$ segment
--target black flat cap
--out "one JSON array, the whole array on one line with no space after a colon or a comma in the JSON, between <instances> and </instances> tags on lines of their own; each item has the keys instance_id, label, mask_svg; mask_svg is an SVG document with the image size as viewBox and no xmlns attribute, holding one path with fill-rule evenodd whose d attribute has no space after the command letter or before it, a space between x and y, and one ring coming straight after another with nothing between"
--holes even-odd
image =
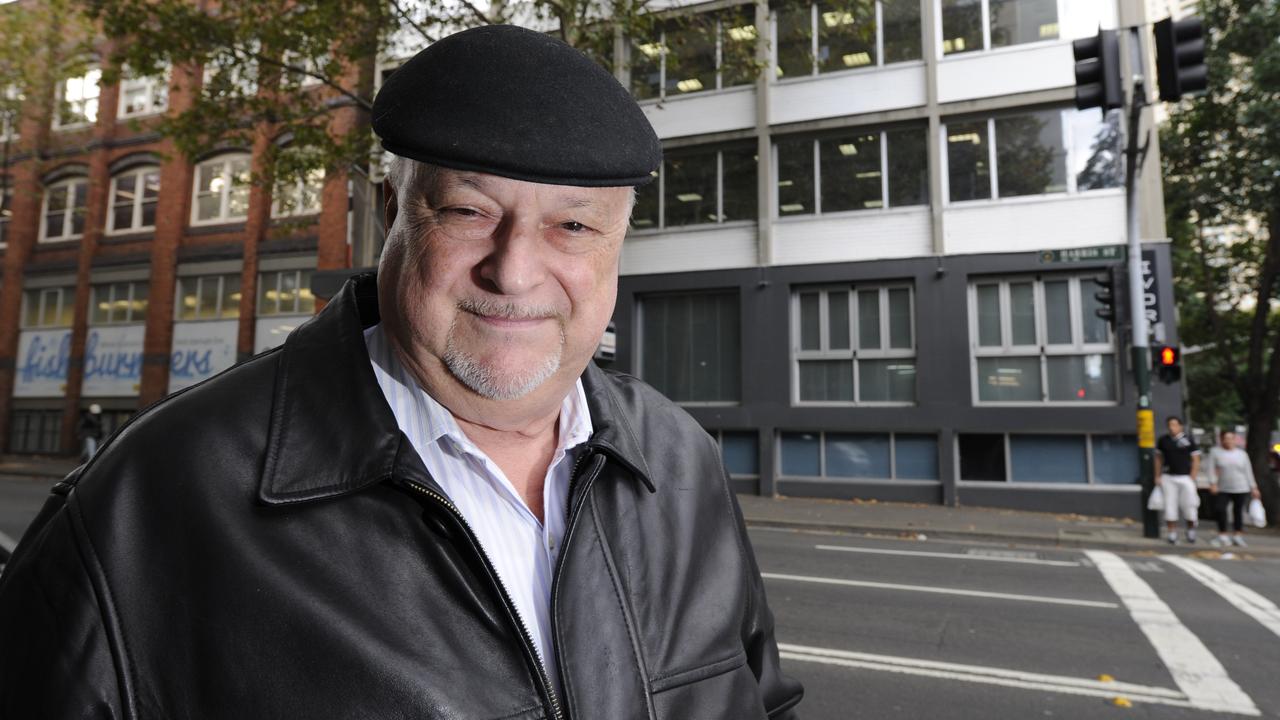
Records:
<instances>
[{"instance_id":1,"label":"black flat cap","mask_svg":"<svg viewBox=\"0 0 1280 720\"><path fill-rule=\"evenodd\" d=\"M452 169L482 172L532 182L581 186L626 186L647 183L661 163L661 144L639 105L613 76L581 52L548 35L515 26L496 25L475 28L448 36L415 55L388 78L373 103L372 125L387 152Z\"/></svg>"}]
</instances>

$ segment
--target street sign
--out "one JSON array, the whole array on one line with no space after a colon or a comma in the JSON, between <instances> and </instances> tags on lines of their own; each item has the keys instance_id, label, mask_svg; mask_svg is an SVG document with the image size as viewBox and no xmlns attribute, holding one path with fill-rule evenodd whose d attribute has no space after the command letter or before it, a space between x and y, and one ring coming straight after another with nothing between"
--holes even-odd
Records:
<instances>
[{"instance_id":1,"label":"street sign","mask_svg":"<svg viewBox=\"0 0 1280 720\"><path fill-rule=\"evenodd\" d=\"M1155 268L1155 252L1151 250L1143 250L1141 257L1142 278L1143 284L1142 290L1143 304L1149 328L1154 329L1160 321L1159 296L1159 288Z\"/></svg>"},{"instance_id":2,"label":"street sign","mask_svg":"<svg viewBox=\"0 0 1280 720\"><path fill-rule=\"evenodd\" d=\"M1102 246L1039 251L1039 260L1040 264L1063 264L1089 262L1101 262L1124 261L1127 257L1126 247L1122 245L1106 245Z\"/></svg>"}]
</instances>

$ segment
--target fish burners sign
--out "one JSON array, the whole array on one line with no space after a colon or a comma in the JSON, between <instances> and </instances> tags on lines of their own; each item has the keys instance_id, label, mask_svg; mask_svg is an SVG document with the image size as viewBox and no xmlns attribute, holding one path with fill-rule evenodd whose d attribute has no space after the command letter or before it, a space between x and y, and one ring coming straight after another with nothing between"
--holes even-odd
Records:
<instances>
[{"instance_id":1,"label":"fish burners sign","mask_svg":"<svg viewBox=\"0 0 1280 720\"><path fill-rule=\"evenodd\" d=\"M20 335L15 377L14 398L60 397L64 395L69 361L71 333L70 329L24 330Z\"/></svg>"},{"instance_id":2,"label":"fish burners sign","mask_svg":"<svg viewBox=\"0 0 1280 720\"><path fill-rule=\"evenodd\" d=\"M200 382L232 366L235 361L238 320L179 323L174 325L173 348L170 368L169 391L173 392Z\"/></svg>"},{"instance_id":3,"label":"fish burners sign","mask_svg":"<svg viewBox=\"0 0 1280 720\"><path fill-rule=\"evenodd\" d=\"M143 341L145 330L143 325L121 325L123 326L89 328L86 338L84 375L82 393L86 397L128 397L137 395L141 378ZM20 337L14 397L60 397L65 394L70 355L71 329L25 330Z\"/></svg>"}]
</instances>

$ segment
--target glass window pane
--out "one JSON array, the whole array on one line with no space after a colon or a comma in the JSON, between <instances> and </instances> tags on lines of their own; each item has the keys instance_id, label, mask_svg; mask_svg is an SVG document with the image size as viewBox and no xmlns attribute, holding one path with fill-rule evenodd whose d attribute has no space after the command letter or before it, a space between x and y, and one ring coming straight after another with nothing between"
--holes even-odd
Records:
<instances>
[{"instance_id":1,"label":"glass window pane","mask_svg":"<svg viewBox=\"0 0 1280 720\"><path fill-rule=\"evenodd\" d=\"M1010 480L1016 482L1065 483L1087 483L1087 463L1085 451L1085 435L1025 435L1013 434L1009 436Z\"/></svg>"},{"instance_id":2,"label":"glass window pane","mask_svg":"<svg viewBox=\"0 0 1280 720\"><path fill-rule=\"evenodd\" d=\"M758 158L755 151L755 145L728 149L722 151L724 197L722 202L723 210L722 221L748 220L753 221L758 219L757 200L758 196L757 179Z\"/></svg>"},{"instance_id":3,"label":"glass window pane","mask_svg":"<svg viewBox=\"0 0 1280 720\"><path fill-rule=\"evenodd\" d=\"M198 278L179 278L177 283L178 303L177 316L179 320L191 320L196 317L197 307L199 300L197 282Z\"/></svg>"},{"instance_id":4,"label":"glass window pane","mask_svg":"<svg viewBox=\"0 0 1280 720\"><path fill-rule=\"evenodd\" d=\"M75 293L75 288L67 288L59 291L54 291L54 296L47 302L50 308L56 307L58 314L56 324L61 327L69 327L73 324L74 306L73 300Z\"/></svg>"},{"instance_id":5,"label":"glass window pane","mask_svg":"<svg viewBox=\"0 0 1280 720\"><path fill-rule=\"evenodd\" d=\"M929 204L929 185L927 151L927 130L922 128L887 131L888 156L887 161L889 193L889 207L898 207Z\"/></svg>"},{"instance_id":6,"label":"glass window pane","mask_svg":"<svg viewBox=\"0 0 1280 720\"><path fill-rule=\"evenodd\" d=\"M1034 285L1030 282L1019 282L1009 284L1010 302L1010 316L1011 344L1016 346L1037 345L1034 292Z\"/></svg>"},{"instance_id":7,"label":"glass window pane","mask_svg":"<svg viewBox=\"0 0 1280 720\"><path fill-rule=\"evenodd\" d=\"M1083 343L1105 343L1109 341L1109 330L1107 321L1097 315L1097 311L1103 307L1095 295L1101 291L1100 287L1087 278L1082 278L1080 282L1082 309L1082 317Z\"/></svg>"},{"instance_id":8,"label":"glass window pane","mask_svg":"<svg viewBox=\"0 0 1280 720\"><path fill-rule=\"evenodd\" d=\"M681 402L736 401L740 395L740 354L738 301L737 292L648 297L642 300L642 372L645 380L672 399Z\"/></svg>"},{"instance_id":9,"label":"glass window pane","mask_svg":"<svg viewBox=\"0 0 1280 720\"><path fill-rule=\"evenodd\" d=\"M802 350L816 350L821 349L820 332L820 317L819 313L820 297L819 293L801 293L800 298L800 329L801 337L800 346Z\"/></svg>"},{"instance_id":10,"label":"glass window pane","mask_svg":"<svg viewBox=\"0 0 1280 720\"><path fill-rule=\"evenodd\" d=\"M1000 434L976 433L961 433L957 436L960 459L960 480L1003 481L1007 479L1006 472L1004 436Z\"/></svg>"},{"instance_id":11,"label":"glass window pane","mask_svg":"<svg viewBox=\"0 0 1280 720\"><path fill-rule=\"evenodd\" d=\"M1079 191L1108 188L1120 188L1123 184L1123 163L1120 126L1121 114L1119 110L1109 111L1104 118L1099 118L1098 112L1068 110L1068 118L1071 126L1072 168Z\"/></svg>"},{"instance_id":12,"label":"glass window pane","mask_svg":"<svg viewBox=\"0 0 1280 720\"><path fill-rule=\"evenodd\" d=\"M149 295L149 282L132 283L132 301L128 304L129 312L127 318L129 322L144 322L148 305Z\"/></svg>"},{"instance_id":13,"label":"glass window pane","mask_svg":"<svg viewBox=\"0 0 1280 720\"><path fill-rule=\"evenodd\" d=\"M46 237L51 238L59 238L64 236L64 212L46 214Z\"/></svg>"},{"instance_id":14,"label":"glass window pane","mask_svg":"<svg viewBox=\"0 0 1280 720\"><path fill-rule=\"evenodd\" d=\"M155 227L155 222L157 201L144 201L141 208L141 214L140 227L145 228Z\"/></svg>"},{"instance_id":15,"label":"glass window pane","mask_svg":"<svg viewBox=\"0 0 1280 720\"><path fill-rule=\"evenodd\" d=\"M758 32L754 24L754 5L743 5L720 12L721 32L721 59L720 63L721 87L751 84L755 81L755 51Z\"/></svg>"},{"instance_id":16,"label":"glass window pane","mask_svg":"<svg viewBox=\"0 0 1280 720\"><path fill-rule=\"evenodd\" d=\"M669 153L664 163L665 183L665 225L671 227L714 222L718 221L716 189L717 167L717 153L703 149L693 152Z\"/></svg>"},{"instance_id":17,"label":"glass window pane","mask_svg":"<svg viewBox=\"0 0 1280 720\"><path fill-rule=\"evenodd\" d=\"M26 291L24 294L24 303L25 307L22 326L25 327L33 327L37 326L41 323L40 308L40 294L33 291Z\"/></svg>"},{"instance_id":18,"label":"glass window pane","mask_svg":"<svg viewBox=\"0 0 1280 720\"><path fill-rule=\"evenodd\" d=\"M908 288L894 288L888 290L889 300L889 316L890 348L899 349L910 349L913 345L912 323L911 312L911 294Z\"/></svg>"},{"instance_id":19,"label":"glass window pane","mask_svg":"<svg viewBox=\"0 0 1280 720\"><path fill-rule=\"evenodd\" d=\"M199 297L197 318L214 318L218 316L219 286L218 276L207 276L199 279Z\"/></svg>"},{"instance_id":20,"label":"glass window pane","mask_svg":"<svg viewBox=\"0 0 1280 720\"><path fill-rule=\"evenodd\" d=\"M132 203L120 205L115 205L112 212L112 230L123 230L130 229L133 224L133 212L134 208Z\"/></svg>"},{"instance_id":21,"label":"glass window pane","mask_svg":"<svg viewBox=\"0 0 1280 720\"><path fill-rule=\"evenodd\" d=\"M877 349L881 348L879 290L873 290L858 291L858 336L860 349Z\"/></svg>"},{"instance_id":22,"label":"glass window pane","mask_svg":"<svg viewBox=\"0 0 1280 720\"><path fill-rule=\"evenodd\" d=\"M801 476L816 477L821 475L820 455L820 442L818 433L807 433L785 432L781 434L780 451L780 468L782 476Z\"/></svg>"},{"instance_id":23,"label":"glass window pane","mask_svg":"<svg viewBox=\"0 0 1280 720\"><path fill-rule=\"evenodd\" d=\"M142 190L144 199L158 199L160 183L160 174L158 170L145 172L142 176Z\"/></svg>"},{"instance_id":24,"label":"glass window pane","mask_svg":"<svg viewBox=\"0 0 1280 720\"><path fill-rule=\"evenodd\" d=\"M110 290L110 286L100 285L91 288L91 298L92 310L90 320L90 324L105 324L111 321L112 306Z\"/></svg>"},{"instance_id":25,"label":"glass window pane","mask_svg":"<svg viewBox=\"0 0 1280 720\"><path fill-rule=\"evenodd\" d=\"M1114 356L1109 354L1091 354L1068 356L1048 356L1046 369L1050 401L1065 402L1077 401L1084 402L1115 401L1116 397L1116 384Z\"/></svg>"},{"instance_id":26,"label":"glass window pane","mask_svg":"<svg viewBox=\"0 0 1280 720\"><path fill-rule=\"evenodd\" d=\"M112 203L117 204L132 203L135 197L135 188L137 176L133 174L119 176L115 180L115 193Z\"/></svg>"},{"instance_id":27,"label":"glass window pane","mask_svg":"<svg viewBox=\"0 0 1280 720\"><path fill-rule=\"evenodd\" d=\"M991 47L999 47L1058 38L1057 0L989 0L990 24Z\"/></svg>"},{"instance_id":28,"label":"glass window pane","mask_svg":"<svg viewBox=\"0 0 1280 720\"><path fill-rule=\"evenodd\" d=\"M858 363L859 383L859 402L902 402L907 403L915 401L915 386L916 368L914 359L900 359L874 360L860 359Z\"/></svg>"},{"instance_id":29,"label":"glass window pane","mask_svg":"<svg viewBox=\"0 0 1280 720\"><path fill-rule=\"evenodd\" d=\"M891 63L903 61L917 60L921 58L921 36L920 2L913 0L883 0L882 7L884 63Z\"/></svg>"},{"instance_id":30,"label":"glass window pane","mask_svg":"<svg viewBox=\"0 0 1280 720\"><path fill-rule=\"evenodd\" d=\"M662 47L657 37L633 40L630 59L631 67L631 91L637 100L641 100L658 97L660 92L660 68Z\"/></svg>"},{"instance_id":31,"label":"glass window pane","mask_svg":"<svg viewBox=\"0 0 1280 720\"><path fill-rule=\"evenodd\" d=\"M876 49L875 0L848 0L840 3L818 3L818 64L820 72L850 69L869 66L877 64Z\"/></svg>"},{"instance_id":32,"label":"glass window pane","mask_svg":"<svg viewBox=\"0 0 1280 720\"><path fill-rule=\"evenodd\" d=\"M50 213L63 210L67 207L68 189L66 185L49 188L47 195L47 208Z\"/></svg>"},{"instance_id":33,"label":"glass window pane","mask_svg":"<svg viewBox=\"0 0 1280 720\"><path fill-rule=\"evenodd\" d=\"M1031 195L1066 191L1066 162L1061 111L1049 110L1033 113L999 118L995 120L999 197Z\"/></svg>"},{"instance_id":34,"label":"glass window pane","mask_svg":"<svg viewBox=\"0 0 1280 720\"><path fill-rule=\"evenodd\" d=\"M845 291L832 291L827 293L828 303L828 347L834 350L838 349L845 350L850 349L850 315L849 311L850 299L850 293Z\"/></svg>"},{"instance_id":35,"label":"glass window pane","mask_svg":"<svg viewBox=\"0 0 1280 720\"><path fill-rule=\"evenodd\" d=\"M218 218L220 214L220 204L221 200L220 195L202 195L197 198L197 220L208 220Z\"/></svg>"},{"instance_id":36,"label":"glass window pane","mask_svg":"<svg viewBox=\"0 0 1280 720\"><path fill-rule=\"evenodd\" d=\"M747 475L754 476L759 474L759 465L758 438L755 432L731 432L727 431L722 433L722 457L727 472L731 475Z\"/></svg>"},{"instance_id":37,"label":"glass window pane","mask_svg":"<svg viewBox=\"0 0 1280 720\"><path fill-rule=\"evenodd\" d=\"M799 399L803 402L854 402L854 391L851 360L829 360L827 361L799 361Z\"/></svg>"},{"instance_id":38,"label":"glass window pane","mask_svg":"<svg viewBox=\"0 0 1280 720\"><path fill-rule=\"evenodd\" d=\"M298 291L298 295L297 312L303 314L314 314L315 310L315 298L311 289L311 282L312 272L308 270L300 271L300 279Z\"/></svg>"},{"instance_id":39,"label":"glass window pane","mask_svg":"<svg viewBox=\"0 0 1280 720\"><path fill-rule=\"evenodd\" d=\"M666 31L666 96L672 96L716 88L715 55L715 38L711 19L703 15L685 19L683 27L669 27Z\"/></svg>"},{"instance_id":40,"label":"glass window pane","mask_svg":"<svg viewBox=\"0 0 1280 720\"><path fill-rule=\"evenodd\" d=\"M805 138L781 140L777 142L778 166L778 210L780 216L814 213L814 173L813 140Z\"/></svg>"},{"instance_id":41,"label":"glass window pane","mask_svg":"<svg viewBox=\"0 0 1280 720\"><path fill-rule=\"evenodd\" d=\"M1135 437L1120 435L1095 435L1091 437L1092 447L1093 482L1103 484L1134 484L1138 482L1139 462Z\"/></svg>"},{"instance_id":42,"label":"glass window pane","mask_svg":"<svg viewBox=\"0 0 1280 720\"><path fill-rule=\"evenodd\" d=\"M880 140L879 133L861 133L857 135L824 139L819 142L820 156L822 198L821 211L828 212L881 208L883 204L881 177Z\"/></svg>"},{"instance_id":43,"label":"glass window pane","mask_svg":"<svg viewBox=\"0 0 1280 720\"><path fill-rule=\"evenodd\" d=\"M947 138L949 197L952 202L991 198L989 155L987 135L988 127L985 121L968 123L947 124Z\"/></svg>"},{"instance_id":44,"label":"glass window pane","mask_svg":"<svg viewBox=\"0 0 1280 720\"><path fill-rule=\"evenodd\" d=\"M659 182L656 178L646 184L638 187L636 191L636 200L632 211L630 223L632 227L639 230L650 229L656 229L658 225L659 199Z\"/></svg>"},{"instance_id":45,"label":"glass window pane","mask_svg":"<svg viewBox=\"0 0 1280 720\"><path fill-rule=\"evenodd\" d=\"M826 433L824 447L827 477L843 477L889 479L891 475L890 452L890 440L888 434L856 434Z\"/></svg>"},{"instance_id":46,"label":"glass window pane","mask_svg":"<svg viewBox=\"0 0 1280 720\"><path fill-rule=\"evenodd\" d=\"M1065 344L1072 344L1072 337L1069 296L1069 285L1067 281L1049 281L1044 283L1046 332L1046 341L1048 345Z\"/></svg>"},{"instance_id":47,"label":"glass window pane","mask_svg":"<svg viewBox=\"0 0 1280 720\"><path fill-rule=\"evenodd\" d=\"M70 235L80 235L84 233L85 219L85 208L78 207L72 210L71 216Z\"/></svg>"},{"instance_id":48,"label":"glass window pane","mask_svg":"<svg viewBox=\"0 0 1280 720\"><path fill-rule=\"evenodd\" d=\"M990 285L979 285L976 289L977 300L978 340L980 346L989 347L998 347L1002 345L999 285Z\"/></svg>"},{"instance_id":49,"label":"glass window pane","mask_svg":"<svg viewBox=\"0 0 1280 720\"><path fill-rule=\"evenodd\" d=\"M979 400L995 402L1040 402L1044 399L1042 395L1040 357L985 357L977 359Z\"/></svg>"},{"instance_id":50,"label":"glass window pane","mask_svg":"<svg viewBox=\"0 0 1280 720\"><path fill-rule=\"evenodd\" d=\"M812 8L808 3L796 2L788 2L777 9L777 25L776 29L777 45L777 74L779 78L787 78L811 75L814 68L814 61L812 47Z\"/></svg>"},{"instance_id":51,"label":"glass window pane","mask_svg":"<svg viewBox=\"0 0 1280 720\"><path fill-rule=\"evenodd\" d=\"M240 276L232 274L223 276L222 290L223 294L221 301L222 304L220 318L234 318L239 317L241 296L240 288L241 282Z\"/></svg>"},{"instance_id":52,"label":"glass window pane","mask_svg":"<svg viewBox=\"0 0 1280 720\"><path fill-rule=\"evenodd\" d=\"M295 271L285 271L280 274L279 308L281 313L293 313L297 312L297 303L298 273Z\"/></svg>"},{"instance_id":53,"label":"glass window pane","mask_svg":"<svg viewBox=\"0 0 1280 720\"><path fill-rule=\"evenodd\" d=\"M983 49L982 8L980 0L942 0L943 55Z\"/></svg>"},{"instance_id":54,"label":"glass window pane","mask_svg":"<svg viewBox=\"0 0 1280 720\"><path fill-rule=\"evenodd\" d=\"M937 438L931 435L894 434L895 478L902 479L939 480Z\"/></svg>"},{"instance_id":55,"label":"glass window pane","mask_svg":"<svg viewBox=\"0 0 1280 720\"><path fill-rule=\"evenodd\" d=\"M259 276L257 311L259 315L272 315L280 313L278 301L277 285L280 273L264 273Z\"/></svg>"}]
</instances>

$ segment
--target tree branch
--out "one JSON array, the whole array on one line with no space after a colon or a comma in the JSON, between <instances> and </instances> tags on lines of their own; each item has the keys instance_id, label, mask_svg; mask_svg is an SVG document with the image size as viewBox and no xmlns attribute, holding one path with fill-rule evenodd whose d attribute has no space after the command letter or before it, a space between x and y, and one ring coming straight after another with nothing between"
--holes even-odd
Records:
<instances>
[{"instance_id":1,"label":"tree branch","mask_svg":"<svg viewBox=\"0 0 1280 720\"><path fill-rule=\"evenodd\" d=\"M493 24L492 20L475 5L469 0L458 0L458 2L472 14L476 20L486 25Z\"/></svg>"},{"instance_id":2,"label":"tree branch","mask_svg":"<svg viewBox=\"0 0 1280 720\"><path fill-rule=\"evenodd\" d=\"M437 40L425 30L426 29L413 19L407 10L403 8L397 0L390 0L390 4L394 9L397 15L409 25L429 43L433 43Z\"/></svg>"},{"instance_id":3,"label":"tree branch","mask_svg":"<svg viewBox=\"0 0 1280 720\"><path fill-rule=\"evenodd\" d=\"M245 54L259 62L274 66L282 70L303 75L316 79L322 84L333 89L343 96L351 100L353 104L367 111L372 111L372 102L353 93L324 74L285 62L273 57L265 55L259 52L246 52Z\"/></svg>"}]
</instances>

